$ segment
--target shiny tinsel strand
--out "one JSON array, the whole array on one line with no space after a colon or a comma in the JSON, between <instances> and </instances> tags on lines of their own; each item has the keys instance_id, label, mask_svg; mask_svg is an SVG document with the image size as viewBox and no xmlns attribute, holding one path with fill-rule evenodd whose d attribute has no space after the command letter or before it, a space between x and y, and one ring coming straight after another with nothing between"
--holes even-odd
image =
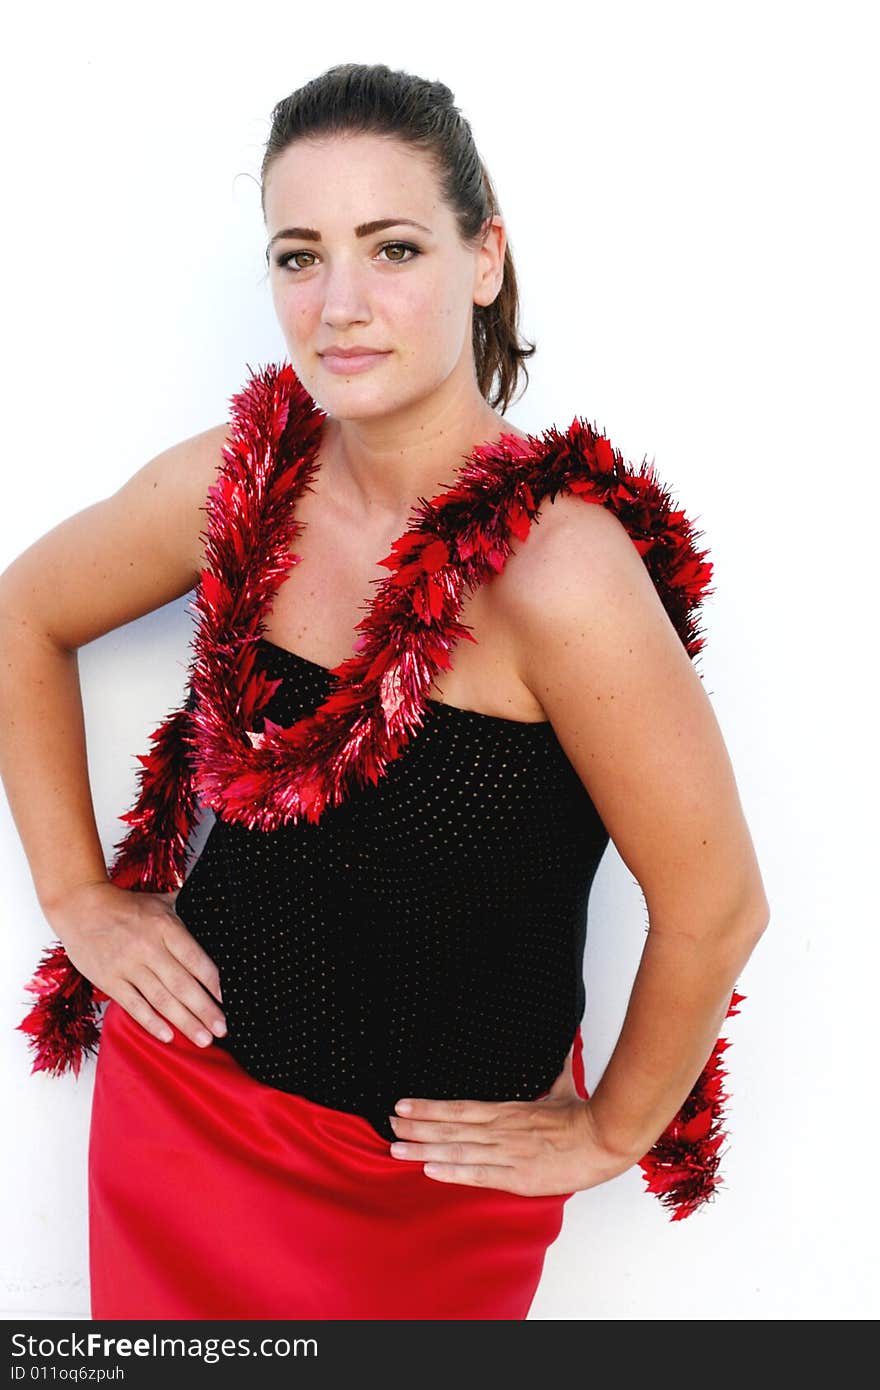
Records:
<instances>
[{"instance_id":1,"label":"shiny tinsel strand","mask_svg":"<svg viewBox=\"0 0 880 1390\"><path fill-rule=\"evenodd\" d=\"M515 541L525 542L543 500L565 492L610 509L627 530L691 659L703 649L699 607L708 592L713 567L696 543L698 534L649 463L637 470L588 422L577 417L565 432L553 427L524 441L508 433L468 454L444 491L413 506L408 527L380 562L389 572L366 609L353 654L334 669L336 684L320 708L288 729L264 719L261 732L252 727L278 684L255 670L255 652L272 599L301 558L291 549L302 528L295 518L297 501L315 477L324 415L287 365L268 364L234 398L223 464L207 499L206 563L193 601L197 620L186 703L151 735L155 747L144 757L138 801L123 818L130 826L108 875L121 886L160 892L179 887L184 877L186 849L200 804L226 819L265 832L301 818L317 824L327 806L338 805L358 787L376 783L421 725L429 690L438 673L449 669L457 641L475 639L460 617L464 597L504 568ZM724 1102L722 1054L729 1044L721 1037L689 1096L641 1164L647 1187L679 1221L710 1201L718 1185ZM96 1003L107 997L83 979L56 942L27 986L39 1000L21 1025L37 1055L33 1070L78 1072L82 1056L97 1046ZM727 1017L744 997L734 991Z\"/></svg>"}]
</instances>

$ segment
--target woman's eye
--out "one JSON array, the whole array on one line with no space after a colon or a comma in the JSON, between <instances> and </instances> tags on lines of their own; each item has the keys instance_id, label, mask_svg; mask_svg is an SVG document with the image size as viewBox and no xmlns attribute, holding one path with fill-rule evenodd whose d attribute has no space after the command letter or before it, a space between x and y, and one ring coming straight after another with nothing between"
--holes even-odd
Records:
<instances>
[{"instance_id":1,"label":"woman's eye","mask_svg":"<svg viewBox=\"0 0 880 1390\"><path fill-rule=\"evenodd\" d=\"M419 248L409 243L397 242L385 243L380 249L380 251L391 249L408 251L412 253L411 259L420 254ZM392 263L400 264L405 262L395 257Z\"/></svg>"},{"instance_id":2,"label":"woman's eye","mask_svg":"<svg viewBox=\"0 0 880 1390\"><path fill-rule=\"evenodd\" d=\"M388 264L405 264L416 256L421 254L420 249L413 244L402 242L391 242L383 244L379 249L380 253L386 251L400 251L412 253L407 259L392 255ZM294 275L304 269L309 269L309 265L304 266L291 264L299 257L314 257L314 253L306 250L302 250L281 254L276 259L276 264L291 271Z\"/></svg>"},{"instance_id":3,"label":"woman's eye","mask_svg":"<svg viewBox=\"0 0 880 1390\"><path fill-rule=\"evenodd\" d=\"M291 266L290 262L296 258L302 256L308 256L313 254L307 251L299 251L283 254L276 258L276 263L280 266L294 270L299 270L305 268L300 266Z\"/></svg>"}]
</instances>

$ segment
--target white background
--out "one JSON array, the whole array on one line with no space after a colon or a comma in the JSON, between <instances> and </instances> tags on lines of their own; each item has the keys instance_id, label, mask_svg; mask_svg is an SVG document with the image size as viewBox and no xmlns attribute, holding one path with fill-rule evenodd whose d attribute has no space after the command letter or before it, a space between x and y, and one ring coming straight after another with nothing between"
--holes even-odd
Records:
<instances>
[{"instance_id":1,"label":"white background","mask_svg":"<svg viewBox=\"0 0 880 1390\"><path fill-rule=\"evenodd\" d=\"M738 984L748 999L726 1027L730 1099L724 1187L710 1208L673 1225L636 1170L571 1199L530 1316L557 1319L875 1318L877 1236L875 999L877 987L876 721L877 377L876 59L869 4L543 4L539 7L308 5L42 5L7 18L2 100L3 444L0 568L62 518L107 495L159 450L223 420L247 368L286 357L266 283L257 172L274 102L337 61L381 62L448 83L469 120L498 190L522 290L522 332L538 344L529 388L507 417L530 432L585 416L636 464L647 456L703 531L715 567L700 668L728 745L771 903L772 921ZM40 910L5 798L0 799L0 1058L5 1131L0 1188L0 1310L5 1315L88 1317L86 1160L93 1059L78 1079L33 1075L20 1021L32 1001L23 990L52 934ZM94 801L108 858L135 790L135 755L181 696L191 618L184 599L80 650ZM612 844L593 887L587 952L586 1081L594 1086L616 1039L644 939L644 901Z\"/></svg>"}]
</instances>

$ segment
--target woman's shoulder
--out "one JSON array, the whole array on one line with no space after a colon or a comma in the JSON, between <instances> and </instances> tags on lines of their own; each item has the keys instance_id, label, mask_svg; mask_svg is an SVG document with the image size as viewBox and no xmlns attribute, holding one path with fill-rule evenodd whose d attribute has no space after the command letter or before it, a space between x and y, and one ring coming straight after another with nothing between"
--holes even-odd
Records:
<instances>
[{"instance_id":1,"label":"woman's shoulder","mask_svg":"<svg viewBox=\"0 0 880 1390\"><path fill-rule=\"evenodd\" d=\"M583 594L585 583L592 581L593 588L603 575L606 582L625 582L634 576L643 577L645 567L628 531L619 517L599 500L566 491L541 499L524 539L511 538L511 554L503 573L510 600L527 609L558 599L573 588Z\"/></svg>"},{"instance_id":2,"label":"woman's shoulder","mask_svg":"<svg viewBox=\"0 0 880 1390\"><path fill-rule=\"evenodd\" d=\"M189 557L193 582L197 582L206 561L206 525L208 500L211 488L218 481L225 466L224 452L233 443L229 421L222 421L173 445L154 458L129 484L143 495L152 491L165 497L164 526L168 541Z\"/></svg>"},{"instance_id":3,"label":"woman's shoulder","mask_svg":"<svg viewBox=\"0 0 880 1390\"><path fill-rule=\"evenodd\" d=\"M568 492L542 499L524 540L514 540L511 553L496 585L497 612L516 635L519 667L530 689L543 702L540 674L548 669L555 653L588 645L615 644L622 632L632 630L634 615L641 614L641 621L663 621L661 600L642 557L622 521L603 503Z\"/></svg>"}]
</instances>

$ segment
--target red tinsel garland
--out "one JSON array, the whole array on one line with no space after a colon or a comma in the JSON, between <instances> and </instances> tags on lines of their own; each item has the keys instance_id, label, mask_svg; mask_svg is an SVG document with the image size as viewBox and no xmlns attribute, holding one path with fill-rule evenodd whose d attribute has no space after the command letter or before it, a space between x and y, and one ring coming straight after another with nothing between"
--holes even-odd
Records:
<instances>
[{"instance_id":1,"label":"red tinsel garland","mask_svg":"<svg viewBox=\"0 0 880 1390\"><path fill-rule=\"evenodd\" d=\"M290 548L302 528L295 518L297 501L315 474L324 415L287 365L268 364L233 398L229 442L207 501L206 562L193 604L197 617L187 701L150 736L155 748L143 758L137 802L122 818L130 827L107 874L119 886L159 893L179 888L185 878L187 847L201 804L228 820L266 831L303 817L316 824L327 806L340 804L356 787L376 783L422 723L429 690L459 639L475 640L459 618L464 596L504 568L514 538L525 542L543 499L565 491L613 510L638 548L671 621L692 659L704 646L697 618L713 567L695 545L695 529L648 464L633 470L603 436L577 417L564 435L554 427L526 442L511 434L473 450L443 492L413 508L411 524L380 563L390 570L360 623L356 652L333 671L338 681L319 709L286 729L265 718L260 734L249 727L280 683L254 670L256 648L272 598L299 558ZM721 1037L682 1107L641 1163L648 1189L680 1220L711 1199L717 1186L723 1127L722 1053L729 1044ZM97 1049L100 1031L94 1007L108 997L76 971L60 942L48 949L27 987L39 998L21 1025L36 1055L31 1071L78 1072L83 1055ZM744 996L734 991L727 1016L735 1015Z\"/></svg>"}]
</instances>

